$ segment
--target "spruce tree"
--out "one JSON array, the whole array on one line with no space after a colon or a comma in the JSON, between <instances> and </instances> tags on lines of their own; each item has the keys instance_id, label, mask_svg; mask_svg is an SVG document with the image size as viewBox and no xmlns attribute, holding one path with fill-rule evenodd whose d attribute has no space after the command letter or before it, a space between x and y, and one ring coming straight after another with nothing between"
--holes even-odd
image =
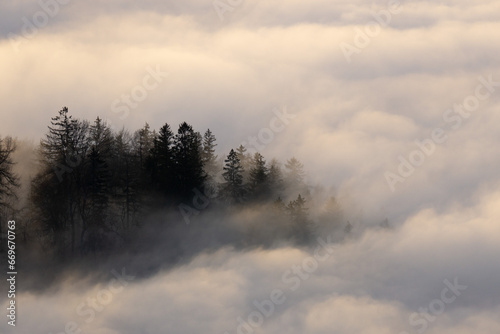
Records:
<instances>
[{"instance_id":1,"label":"spruce tree","mask_svg":"<svg viewBox=\"0 0 500 334\"><path fill-rule=\"evenodd\" d=\"M159 190L168 195L172 195L174 191L173 188L175 182L174 149L174 142L175 138L173 132L172 132L168 123L167 123L160 128L158 135L154 140L153 147L151 151L151 155L148 159L148 166L151 171L152 180L154 185L156 185Z\"/></svg>"},{"instance_id":2,"label":"spruce tree","mask_svg":"<svg viewBox=\"0 0 500 334\"><path fill-rule=\"evenodd\" d=\"M222 189L221 194L224 199L231 203L242 202L244 199L245 194L245 190L243 186L243 175L242 177L243 168L241 165L239 158L236 152L232 148L225 161L225 165L223 168L224 171L222 175L225 181L222 185Z\"/></svg>"},{"instance_id":3,"label":"spruce tree","mask_svg":"<svg viewBox=\"0 0 500 334\"><path fill-rule=\"evenodd\" d=\"M215 147L218 145L214 143L217 140L209 128L205 133L203 137L203 146L202 157L204 169L206 174L213 180L218 172L217 159L217 155L215 155Z\"/></svg>"},{"instance_id":4,"label":"spruce tree","mask_svg":"<svg viewBox=\"0 0 500 334\"><path fill-rule=\"evenodd\" d=\"M247 185L250 181L250 176L251 162L252 158L250 154L246 152L248 151L247 150L244 145L240 145L236 150L237 155L240 160L241 165L244 169L243 174L243 183Z\"/></svg>"},{"instance_id":5,"label":"spruce tree","mask_svg":"<svg viewBox=\"0 0 500 334\"><path fill-rule=\"evenodd\" d=\"M285 165L287 172L286 174L287 180L290 184L299 186L303 183L305 174L303 168L304 167L302 163L294 157L290 158Z\"/></svg>"},{"instance_id":6,"label":"spruce tree","mask_svg":"<svg viewBox=\"0 0 500 334\"><path fill-rule=\"evenodd\" d=\"M206 175L203 169L202 152L202 145L200 134L194 131L191 125L184 122L180 125L174 140L173 154L175 177L175 188L177 191L177 197L181 200L189 200L193 195L194 191L202 191L206 179Z\"/></svg>"},{"instance_id":7,"label":"spruce tree","mask_svg":"<svg viewBox=\"0 0 500 334\"><path fill-rule=\"evenodd\" d=\"M289 202L286 208L291 218L292 224L292 236L300 243L307 243L310 239L312 235L312 230L311 223L308 218L308 209L306 206L306 200L299 194L296 200Z\"/></svg>"},{"instance_id":8,"label":"spruce tree","mask_svg":"<svg viewBox=\"0 0 500 334\"><path fill-rule=\"evenodd\" d=\"M138 130L134 133L134 138L133 140L136 153L138 156L139 162L142 166L145 163L153 147L156 135L154 131L152 132L148 123L146 123L142 129Z\"/></svg>"},{"instance_id":9,"label":"spruce tree","mask_svg":"<svg viewBox=\"0 0 500 334\"><path fill-rule=\"evenodd\" d=\"M65 233L69 232L70 245L71 253L75 253L77 246L77 234L82 228L77 216L82 197L82 187L85 175L84 171L87 161L87 154L89 147L89 129L88 122L75 120L69 113L68 108L64 107L57 116L52 118L47 135L41 142L41 152L43 169L34 179L33 188L35 192L33 195L40 210L46 212L45 222L55 233L57 246L63 251L65 244ZM51 192L58 204L50 203L43 198L47 191Z\"/></svg>"},{"instance_id":10,"label":"spruce tree","mask_svg":"<svg viewBox=\"0 0 500 334\"><path fill-rule=\"evenodd\" d=\"M252 166L250 172L250 182L249 186L251 191L254 198L260 200L264 198L269 195L268 172L268 168L266 167L266 163L263 156L259 153L255 153L252 162Z\"/></svg>"},{"instance_id":11,"label":"spruce tree","mask_svg":"<svg viewBox=\"0 0 500 334\"><path fill-rule=\"evenodd\" d=\"M279 163L276 159L272 159L270 164L268 176L269 183L269 187L272 194L280 196L282 193L284 189L284 185L283 174Z\"/></svg>"}]
</instances>

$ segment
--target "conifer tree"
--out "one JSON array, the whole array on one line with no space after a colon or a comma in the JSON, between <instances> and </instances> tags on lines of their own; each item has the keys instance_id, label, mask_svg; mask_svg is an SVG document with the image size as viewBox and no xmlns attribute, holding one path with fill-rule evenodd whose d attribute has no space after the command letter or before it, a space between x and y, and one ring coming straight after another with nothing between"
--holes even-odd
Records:
<instances>
[{"instance_id":1,"label":"conifer tree","mask_svg":"<svg viewBox=\"0 0 500 334\"><path fill-rule=\"evenodd\" d=\"M311 223L308 218L308 210L306 206L306 200L299 194L296 200L289 202L286 208L291 218L292 222L292 233L294 238L300 243L306 243L311 239L312 233Z\"/></svg>"},{"instance_id":2,"label":"conifer tree","mask_svg":"<svg viewBox=\"0 0 500 334\"><path fill-rule=\"evenodd\" d=\"M222 185L222 192L221 190L222 197L230 203L241 202L243 201L245 194L245 190L243 186L243 176L242 178L243 167L242 167L238 156L236 152L232 148L225 161L225 165L223 168L224 171L222 175L225 181Z\"/></svg>"},{"instance_id":3,"label":"conifer tree","mask_svg":"<svg viewBox=\"0 0 500 334\"><path fill-rule=\"evenodd\" d=\"M266 167L266 163L263 156L259 153L255 153L252 162L252 166L250 172L250 182L249 187L251 191L254 198L259 200L264 198L269 195L268 172L268 168Z\"/></svg>"},{"instance_id":4,"label":"conifer tree","mask_svg":"<svg viewBox=\"0 0 500 334\"><path fill-rule=\"evenodd\" d=\"M247 185L250 181L250 173L252 157L248 152L247 154L247 150L244 145L240 145L236 150L237 155L240 160L241 165L243 168L243 183Z\"/></svg>"},{"instance_id":5,"label":"conifer tree","mask_svg":"<svg viewBox=\"0 0 500 334\"><path fill-rule=\"evenodd\" d=\"M80 222L77 217L82 195L81 187L85 176L84 170L87 160L89 127L88 122L75 120L69 113L68 108L64 107L57 116L52 118L47 135L41 142L41 151L43 170L35 177L33 186L36 202L40 210L45 211L44 220L50 229L54 230L57 240L54 240L61 251L65 246L66 232L69 227L69 243L71 251L74 255L77 247L77 234L81 227ZM46 200L43 195L49 190L54 197L53 202L57 202L57 205Z\"/></svg>"},{"instance_id":6,"label":"conifer tree","mask_svg":"<svg viewBox=\"0 0 500 334\"><path fill-rule=\"evenodd\" d=\"M272 159L270 164L268 176L269 182L269 187L272 193L279 196L281 195L284 189L284 185L283 174L279 163L276 159Z\"/></svg>"},{"instance_id":7,"label":"conifer tree","mask_svg":"<svg viewBox=\"0 0 500 334\"><path fill-rule=\"evenodd\" d=\"M134 142L135 150L138 156L139 162L142 166L145 163L153 147L156 135L154 131L152 132L148 123L145 123L144 127L134 133Z\"/></svg>"},{"instance_id":8,"label":"conifer tree","mask_svg":"<svg viewBox=\"0 0 500 334\"><path fill-rule=\"evenodd\" d=\"M173 187L175 182L174 149L174 142L175 138L173 132L172 132L168 123L167 123L160 128L158 135L154 140L153 147L151 151L151 155L148 159L148 166L151 171L152 181L162 192L168 195L173 194Z\"/></svg>"},{"instance_id":9,"label":"conifer tree","mask_svg":"<svg viewBox=\"0 0 500 334\"><path fill-rule=\"evenodd\" d=\"M174 140L173 157L175 176L175 188L178 192L178 196L180 200L189 200L195 190L202 191L206 179L206 175L203 169L202 152L202 145L200 134L194 131L191 125L184 122L180 126Z\"/></svg>"},{"instance_id":10,"label":"conifer tree","mask_svg":"<svg viewBox=\"0 0 500 334\"><path fill-rule=\"evenodd\" d=\"M140 208L140 192L145 190L144 186L148 181L141 179L146 177L142 172L142 167L140 163L139 156L133 151L132 144L132 137L128 132L123 129L114 135L113 154L113 158L110 163L110 168L113 172L112 174L113 198L116 209L115 215L121 222L124 230L128 230Z\"/></svg>"},{"instance_id":11,"label":"conifer tree","mask_svg":"<svg viewBox=\"0 0 500 334\"><path fill-rule=\"evenodd\" d=\"M218 145L214 143L217 140L209 128L205 133L203 137L203 146L202 157L205 173L213 180L218 172L217 159L217 155L215 155L215 147Z\"/></svg>"},{"instance_id":12,"label":"conifer tree","mask_svg":"<svg viewBox=\"0 0 500 334\"><path fill-rule=\"evenodd\" d=\"M291 184L296 185L300 185L303 183L305 174L303 168L304 167L302 163L294 157L290 158L285 165L285 167L287 171L286 175L287 177L287 181Z\"/></svg>"}]
</instances>

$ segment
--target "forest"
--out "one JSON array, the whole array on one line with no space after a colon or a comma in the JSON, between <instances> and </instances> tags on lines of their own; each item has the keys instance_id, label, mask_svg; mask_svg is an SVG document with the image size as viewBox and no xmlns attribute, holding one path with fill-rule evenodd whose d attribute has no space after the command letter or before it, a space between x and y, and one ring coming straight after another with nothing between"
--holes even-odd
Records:
<instances>
[{"instance_id":1,"label":"forest","mask_svg":"<svg viewBox=\"0 0 500 334\"><path fill-rule=\"evenodd\" d=\"M167 122L157 130L147 125L132 133L124 129L115 131L99 117L92 122L73 118L66 106L51 118L47 133L41 140L36 150L37 170L32 173L23 207L16 205L19 180L14 171L16 162L12 157L16 141L6 136L0 143L0 215L3 223L8 217L16 217L21 235L20 242L59 261L133 250L143 251L152 245L163 244L161 252L173 260L202 248L231 244L239 247L270 246L280 242L291 242L298 245L307 243L315 234L315 225L309 217L310 188L306 183L303 163L293 157L282 163L275 159L268 161L259 152L251 156L242 144L221 157L216 154L216 136L208 129L202 134L184 121L176 130ZM328 200L325 220L341 222L341 209L333 196ZM345 232L351 230L349 222L345 227ZM194 245L187 252L185 244Z\"/></svg>"}]
</instances>

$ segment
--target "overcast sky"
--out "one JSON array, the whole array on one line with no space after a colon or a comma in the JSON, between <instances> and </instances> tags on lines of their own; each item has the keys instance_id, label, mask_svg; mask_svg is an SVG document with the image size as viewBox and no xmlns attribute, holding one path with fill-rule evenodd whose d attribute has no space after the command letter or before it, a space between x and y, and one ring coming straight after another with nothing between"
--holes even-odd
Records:
<instances>
[{"instance_id":1,"label":"overcast sky","mask_svg":"<svg viewBox=\"0 0 500 334\"><path fill-rule=\"evenodd\" d=\"M371 236L354 245L342 246L341 254L351 254L340 261L346 277L356 277L354 282L337 281L329 289L344 294L341 299L322 295L320 275L309 299L307 292L268 324L263 333L331 333L331 322L345 324L337 333L394 333L406 329L408 313L416 309L415 295L421 306L438 296L443 281L460 275L478 290L463 296L465 310L447 313L429 333L498 333L498 295L490 295L496 288L489 277L499 274L497 265L476 261L498 255L498 205L498 168L500 161L500 63L500 1L401 1L397 7L387 1L295 0L258 1L166 0L101 0L89 2L61 0L54 6L55 1L20 0L0 5L0 99L2 103L0 134L38 140L45 134L51 118L65 105L76 118L104 118L115 128L139 129L146 121L156 130L166 122L174 126L185 120L201 132L209 128L217 135L219 155L226 155L230 148L249 141L248 136L268 136L277 112L292 114L260 150L266 158L276 157L283 161L294 155L304 163L311 184L317 184L347 200L357 202L366 215L383 212L400 230L383 242ZM204 284L211 294L224 279L232 283L213 299L220 305L237 305L226 318L215 318L216 308L193 304L202 319L201 328L187 327L194 315L172 316L178 327L172 333L222 333L234 326L236 313L246 311L246 300L238 292L251 282L238 279L240 272L225 272L229 250L217 255L221 265L207 269L203 260L166 275L173 283L147 282L149 288L163 284L166 299L179 289L175 282L186 275L195 281L197 271L214 270ZM105 329L93 333L128 333L114 322L117 318L133 316L131 308L100 320ZM356 269L350 261L368 261L359 253L374 249L373 260L380 267ZM434 267L432 256L443 254L440 259L469 265L457 270ZM303 255L284 249L282 257L277 273ZM166 330L160 312L138 316ZM392 288L399 278L416 283L415 290ZM272 255L257 252L239 255L247 262ZM415 257L425 258L410 270L399 267ZM120 298L135 298L142 292L131 289ZM442 241L451 230L458 240ZM479 272L477 280L466 275L471 269ZM189 308L191 300L176 300ZM392 327L378 327L377 322L390 323ZM426 145L419 154L417 141ZM158 333L153 327L143 333ZM127 103L124 96L136 95ZM426 244L424 253L416 250ZM395 278L387 273L397 271Z\"/></svg>"}]
</instances>

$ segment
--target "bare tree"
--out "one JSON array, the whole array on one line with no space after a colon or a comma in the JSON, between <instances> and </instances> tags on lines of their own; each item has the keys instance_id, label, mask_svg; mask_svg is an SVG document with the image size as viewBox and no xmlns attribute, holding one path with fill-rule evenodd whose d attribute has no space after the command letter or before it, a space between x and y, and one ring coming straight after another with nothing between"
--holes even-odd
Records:
<instances>
[{"instance_id":1,"label":"bare tree","mask_svg":"<svg viewBox=\"0 0 500 334\"><path fill-rule=\"evenodd\" d=\"M16 148L14 140L10 137L3 138L5 139L0 138L0 250L3 249L3 234L1 222L4 220L5 211L9 208L9 204L8 200L16 196L15 189L19 187L19 180L12 170L14 163L12 159L12 154Z\"/></svg>"}]
</instances>

